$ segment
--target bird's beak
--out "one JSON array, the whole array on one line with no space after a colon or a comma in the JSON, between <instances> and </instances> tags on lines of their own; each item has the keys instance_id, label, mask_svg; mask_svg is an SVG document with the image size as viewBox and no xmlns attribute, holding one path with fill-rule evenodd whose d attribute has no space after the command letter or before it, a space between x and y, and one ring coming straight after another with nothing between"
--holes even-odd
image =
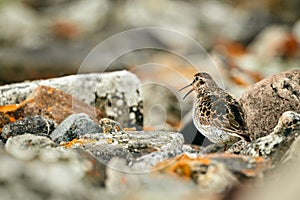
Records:
<instances>
[{"instance_id":1,"label":"bird's beak","mask_svg":"<svg viewBox=\"0 0 300 200\"><path fill-rule=\"evenodd\" d=\"M185 94L183 98L183 100L192 92L194 91L194 88L193 88ZM180 89L179 91L181 91L187 88L192 86L192 83Z\"/></svg>"},{"instance_id":2,"label":"bird's beak","mask_svg":"<svg viewBox=\"0 0 300 200\"><path fill-rule=\"evenodd\" d=\"M191 84L193 83L190 84L186 86L185 86L178 91L181 91L193 85Z\"/></svg>"}]
</instances>

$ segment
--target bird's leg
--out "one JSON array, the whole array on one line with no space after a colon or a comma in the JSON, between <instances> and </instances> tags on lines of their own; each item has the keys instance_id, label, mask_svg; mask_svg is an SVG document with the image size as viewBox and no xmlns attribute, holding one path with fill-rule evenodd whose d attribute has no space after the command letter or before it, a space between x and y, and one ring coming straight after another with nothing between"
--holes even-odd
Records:
<instances>
[{"instance_id":1,"label":"bird's leg","mask_svg":"<svg viewBox=\"0 0 300 200\"><path fill-rule=\"evenodd\" d=\"M224 150L223 148L224 152L225 152L227 148L227 144L224 144Z\"/></svg>"}]
</instances>

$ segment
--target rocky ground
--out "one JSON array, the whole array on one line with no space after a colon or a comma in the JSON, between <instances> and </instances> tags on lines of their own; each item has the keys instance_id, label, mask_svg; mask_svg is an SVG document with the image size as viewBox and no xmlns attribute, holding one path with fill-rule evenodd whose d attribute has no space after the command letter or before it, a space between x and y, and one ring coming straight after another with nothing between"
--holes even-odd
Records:
<instances>
[{"instance_id":1,"label":"rocky ground","mask_svg":"<svg viewBox=\"0 0 300 200\"><path fill-rule=\"evenodd\" d=\"M249 87L239 100L246 114L248 125L254 139L250 142L240 141L234 144L224 152L222 146L212 144L205 147L192 145L185 140L186 136L177 131L155 130L150 131L143 128L143 97L140 89L141 83L135 75L126 71L76 75L58 78L13 84L1 86L0 110L1 150L0 163L1 199L100 199L159 199L181 199L185 198L194 199L278 199L300 196L297 186L300 172L297 166L299 162L300 104L300 69L281 73L267 78Z\"/></svg>"},{"instance_id":2,"label":"rocky ground","mask_svg":"<svg viewBox=\"0 0 300 200\"><path fill-rule=\"evenodd\" d=\"M0 4L0 186L0 199L173 199L248 200L259 199L299 199L300 129L300 19L298 0L281 1L275 0L263 0L259 2L234 0L145 1L141 0L14 0L10 1L2 0ZM207 71L218 84L238 100L244 111L248 128L252 138L251 142L240 141L228 147L224 153L224 146L212 144L196 130L191 118L191 112L194 100L193 94L182 101L183 93L177 90L190 83L195 72Z\"/></svg>"}]
</instances>

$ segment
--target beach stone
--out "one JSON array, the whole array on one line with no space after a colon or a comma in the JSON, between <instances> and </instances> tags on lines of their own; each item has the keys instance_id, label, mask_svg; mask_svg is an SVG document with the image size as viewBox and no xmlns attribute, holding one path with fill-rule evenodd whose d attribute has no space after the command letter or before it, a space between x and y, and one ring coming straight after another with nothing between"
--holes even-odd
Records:
<instances>
[{"instance_id":1,"label":"beach stone","mask_svg":"<svg viewBox=\"0 0 300 200\"><path fill-rule=\"evenodd\" d=\"M2 185L0 189L2 199L44 199L47 195L47 199L97 199L102 196L105 177L106 177L105 166L92 157L88 152L81 151L73 149L66 149L58 147L55 143L48 138L41 136L37 136L30 134L25 134L19 136L11 137L6 144L5 148L7 152L0 151L0 180Z\"/></svg>"},{"instance_id":2,"label":"beach stone","mask_svg":"<svg viewBox=\"0 0 300 200\"><path fill-rule=\"evenodd\" d=\"M9 137L23 134L28 133L32 134L45 136L49 136L51 132L55 129L56 123L52 120L49 119L42 116L30 116L32 117L27 117L20 120L15 121L17 122L7 124L3 127L2 131L1 136L6 141Z\"/></svg>"},{"instance_id":3,"label":"beach stone","mask_svg":"<svg viewBox=\"0 0 300 200\"><path fill-rule=\"evenodd\" d=\"M268 77L257 83L251 86L244 92L239 100L238 100L244 111L246 120L248 126L249 132L254 138L258 138L266 135L272 132L278 121L281 115L286 111L291 111L300 112L300 70L292 70Z\"/></svg>"},{"instance_id":4,"label":"beach stone","mask_svg":"<svg viewBox=\"0 0 300 200\"><path fill-rule=\"evenodd\" d=\"M209 154L205 156L190 156L186 154L182 154L170 159L167 159L159 163L153 167L154 171L158 170L160 172L175 175L182 178L186 179L190 179L198 185L200 191L223 193L238 185L243 178L251 178L260 177L267 170L271 168L270 162L263 159L259 159L248 156L237 155L225 153L218 153L214 154Z\"/></svg>"},{"instance_id":5,"label":"beach stone","mask_svg":"<svg viewBox=\"0 0 300 200\"><path fill-rule=\"evenodd\" d=\"M5 114L1 112L0 113L0 131L1 131L4 125L10 122L11 122L9 116L8 116Z\"/></svg>"},{"instance_id":6,"label":"beach stone","mask_svg":"<svg viewBox=\"0 0 300 200\"><path fill-rule=\"evenodd\" d=\"M100 128L93 120L89 118L89 116L83 113L78 113L80 114L73 114L68 117L52 132L50 136L53 141L57 142L57 143L70 141L76 138L79 138L80 135L96 133L102 132Z\"/></svg>"},{"instance_id":7,"label":"beach stone","mask_svg":"<svg viewBox=\"0 0 300 200\"><path fill-rule=\"evenodd\" d=\"M140 82L137 76L125 70L108 73L101 73L81 74L73 75L57 78L12 84L0 86L0 93L2 94L0 98L0 106L11 104L18 104L27 99L36 88L41 85L50 87L61 90L75 98L70 97L68 104L72 105L77 103L73 99L77 99L97 108L106 116L120 122L125 127L134 127L141 130L143 126L143 114L142 107L143 109L142 99L139 87L140 87ZM65 117L59 120L61 122Z\"/></svg>"},{"instance_id":8,"label":"beach stone","mask_svg":"<svg viewBox=\"0 0 300 200\"><path fill-rule=\"evenodd\" d=\"M291 146L293 146L294 142L298 140L298 136L300 135L300 114L292 111L285 111L279 119L278 123L272 132L268 135L259 138L251 142L239 141L232 145L228 150L228 152L237 154L241 154L250 156L255 157L262 157L271 160L274 164L278 163L282 163L286 159L286 155L290 150Z\"/></svg>"},{"instance_id":9,"label":"beach stone","mask_svg":"<svg viewBox=\"0 0 300 200\"><path fill-rule=\"evenodd\" d=\"M110 134L96 133L98 134L87 134L80 136L80 139L65 144L65 147L81 148L92 153L95 158L104 164L108 164L111 159L116 158L121 158L125 160L127 165L137 172L147 172L151 171L151 167L159 162L163 161L165 159L173 157L181 153L184 142L182 134L176 132L158 131L121 131L116 133Z\"/></svg>"},{"instance_id":10,"label":"beach stone","mask_svg":"<svg viewBox=\"0 0 300 200\"><path fill-rule=\"evenodd\" d=\"M37 136L30 134L23 134L25 135L21 135L9 138L6 143L5 146L6 151L8 152L17 158L23 160L30 160L34 158L39 154L41 149L44 148L51 148L57 146L55 143L48 138L43 136Z\"/></svg>"},{"instance_id":11,"label":"beach stone","mask_svg":"<svg viewBox=\"0 0 300 200\"><path fill-rule=\"evenodd\" d=\"M61 123L65 118L74 113L85 113L89 115L93 120L98 121L104 115L98 110L92 106L85 103L58 89L46 86L41 85L34 90L30 96L19 104L11 105L6 106L2 106L0 112L3 112L11 117L15 119L19 119L24 117L31 116L40 115L51 119L57 123Z\"/></svg>"}]
</instances>

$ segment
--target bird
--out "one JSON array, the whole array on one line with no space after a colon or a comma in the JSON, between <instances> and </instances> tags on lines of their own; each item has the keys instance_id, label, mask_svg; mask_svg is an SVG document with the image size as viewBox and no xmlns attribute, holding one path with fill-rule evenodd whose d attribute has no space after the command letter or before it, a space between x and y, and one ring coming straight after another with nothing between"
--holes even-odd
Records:
<instances>
[{"instance_id":1,"label":"bird","mask_svg":"<svg viewBox=\"0 0 300 200\"><path fill-rule=\"evenodd\" d=\"M178 91L181 91L191 86L191 89L184 95L183 100L190 94L194 91L196 92L196 101L193 107L193 122L198 131L211 141L213 143L220 144L224 144L224 150L226 150L227 144L233 144L239 140L243 140L249 142L251 141L248 132L247 126L242 108L236 100L229 94L217 85L217 84L209 74L205 72L200 72L195 74L192 82Z\"/></svg>"}]
</instances>

